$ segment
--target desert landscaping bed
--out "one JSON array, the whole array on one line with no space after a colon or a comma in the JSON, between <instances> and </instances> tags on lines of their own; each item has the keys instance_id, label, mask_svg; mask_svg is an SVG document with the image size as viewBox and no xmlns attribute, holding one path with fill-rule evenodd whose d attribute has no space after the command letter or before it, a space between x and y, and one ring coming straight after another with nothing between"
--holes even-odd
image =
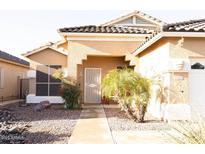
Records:
<instances>
[{"instance_id":1,"label":"desert landscaping bed","mask_svg":"<svg viewBox=\"0 0 205 154\"><path fill-rule=\"evenodd\" d=\"M164 121L157 120L148 116L145 117L145 122L143 123L136 123L136 122L132 120L127 118L124 112L120 110L121 109L117 107L113 108L109 108L109 105L108 107L104 107L104 109L106 116L107 117L110 128L113 131L131 131L129 130L136 131L162 131L169 130L171 129L168 123L162 122Z\"/></svg>"},{"instance_id":2,"label":"desert landscaping bed","mask_svg":"<svg viewBox=\"0 0 205 154\"><path fill-rule=\"evenodd\" d=\"M127 118L124 112L119 109L121 108L115 107L109 107L109 104L108 106L104 106L104 110L107 118L108 124L110 128L112 134L113 140L116 144L122 144L149 143L155 143L159 144L168 143L172 143L169 137L166 132L170 132L171 128L169 124L162 121L160 121L151 117L147 115L145 117L145 122L143 123L139 123L135 122L132 120Z\"/></svg>"},{"instance_id":3,"label":"desert landscaping bed","mask_svg":"<svg viewBox=\"0 0 205 154\"><path fill-rule=\"evenodd\" d=\"M59 143L64 144L68 143L69 137L70 137L76 123L80 116L81 110L65 110L62 105L53 105L49 108L39 112L34 110L35 105L31 105L20 107L18 103L14 104L11 104L3 106L0 106L0 143L17 143L44 144Z\"/></svg>"}]
</instances>

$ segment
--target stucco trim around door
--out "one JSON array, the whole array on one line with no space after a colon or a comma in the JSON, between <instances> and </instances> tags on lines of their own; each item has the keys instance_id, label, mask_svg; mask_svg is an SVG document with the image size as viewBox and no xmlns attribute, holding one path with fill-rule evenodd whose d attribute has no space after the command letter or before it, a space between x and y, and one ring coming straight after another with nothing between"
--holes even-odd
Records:
<instances>
[{"instance_id":1,"label":"stucco trim around door","mask_svg":"<svg viewBox=\"0 0 205 154\"><path fill-rule=\"evenodd\" d=\"M85 68L84 71L84 103L101 103L101 68ZM96 92L93 91L97 90L96 91ZM89 77L91 78L88 78ZM91 83L88 83L89 82Z\"/></svg>"}]
</instances>

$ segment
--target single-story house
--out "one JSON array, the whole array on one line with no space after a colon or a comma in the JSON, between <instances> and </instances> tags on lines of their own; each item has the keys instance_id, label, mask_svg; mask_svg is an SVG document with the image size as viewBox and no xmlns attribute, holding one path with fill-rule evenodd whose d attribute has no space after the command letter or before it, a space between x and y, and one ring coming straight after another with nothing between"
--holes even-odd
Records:
<instances>
[{"instance_id":1,"label":"single-story house","mask_svg":"<svg viewBox=\"0 0 205 154\"><path fill-rule=\"evenodd\" d=\"M172 24L167 24L158 19L139 11L135 11L129 14L110 21L98 26L91 26L68 27L58 29L58 33L62 36L62 40L54 43L50 43L23 54L30 62L31 69L28 73L29 81L29 94L27 97L27 103L38 103L43 100L48 100L52 103L62 103L63 99L60 96L59 91L61 83L52 77L53 71L60 68L64 71L64 75L77 81L81 87L83 103L101 103L102 99L101 92L101 80L106 73L111 70L125 65L131 67L136 71L156 81L152 88L152 98L148 110L154 117L169 119L188 119L192 107L200 108L204 112L205 105L203 105L205 86L205 75L204 71L205 59L205 20L195 20Z\"/></svg>"},{"instance_id":2,"label":"single-story house","mask_svg":"<svg viewBox=\"0 0 205 154\"><path fill-rule=\"evenodd\" d=\"M71 78L77 81L80 85L82 93L82 103L101 103L101 80L106 73L111 70L125 65L135 67L135 57L130 54L132 52L147 38L155 31L159 31L164 23L158 19L157 19L139 11L134 11L134 12L98 26L85 26L62 28L58 29L58 33L62 36L62 40L55 43L49 43L45 45L24 54L23 54L30 62L31 70L28 74L30 77L30 83L29 94L27 97L27 103L38 103L43 100L48 100L52 103L62 103L63 101L59 95L60 81L53 79L51 75L54 70L60 68L64 70L65 77Z\"/></svg>"},{"instance_id":3,"label":"single-story house","mask_svg":"<svg viewBox=\"0 0 205 154\"><path fill-rule=\"evenodd\" d=\"M26 90L26 82L25 82L21 79L24 79L29 69L29 62L25 61L26 60L21 59L2 51L0 51L0 102L2 101L20 98ZM22 83L20 82L24 82L24 84Z\"/></svg>"}]
</instances>

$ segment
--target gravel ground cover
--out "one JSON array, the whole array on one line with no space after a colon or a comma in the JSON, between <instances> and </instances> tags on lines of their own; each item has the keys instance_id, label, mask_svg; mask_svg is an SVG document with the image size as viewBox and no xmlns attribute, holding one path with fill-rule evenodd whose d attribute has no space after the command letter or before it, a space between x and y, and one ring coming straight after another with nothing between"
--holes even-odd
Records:
<instances>
[{"instance_id":1,"label":"gravel ground cover","mask_svg":"<svg viewBox=\"0 0 205 154\"><path fill-rule=\"evenodd\" d=\"M148 117L145 118L145 122L143 123L137 123L132 120L128 119L124 113L123 111L122 111L118 108L111 108L107 107L105 108L104 109L105 113L108 120L108 123L110 127L111 131L164 131L169 130L171 129L169 125L166 123L152 118Z\"/></svg>"},{"instance_id":2,"label":"gravel ground cover","mask_svg":"<svg viewBox=\"0 0 205 154\"><path fill-rule=\"evenodd\" d=\"M27 130L23 134L25 137L25 143L36 144L50 144L55 143L60 144L64 144L68 143L69 137L70 137L76 123L80 116L81 110L67 110L63 109L63 106L59 105L52 105L51 108L43 110L44 111L38 112L34 111L34 105L32 105L21 107L20 108L18 104L11 104L1 107L2 110L9 110L15 117L16 121L18 121L18 126L21 125L28 125Z\"/></svg>"},{"instance_id":3,"label":"gravel ground cover","mask_svg":"<svg viewBox=\"0 0 205 154\"><path fill-rule=\"evenodd\" d=\"M172 132L171 126L167 123L158 120L153 118L148 115L145 116L145 122L143 123L137 123L132 120L128 119L123 111L120 110L120 108L111 106L113 107L108 106L104 106L104 110L107 118L108 124L110 128L112 135L114 143L119 144L144 144L148 143L148 144L152 143L157 144L163 144L172 143L170 136L167 133L171 134Z\"/></svg>"}]
</instances>

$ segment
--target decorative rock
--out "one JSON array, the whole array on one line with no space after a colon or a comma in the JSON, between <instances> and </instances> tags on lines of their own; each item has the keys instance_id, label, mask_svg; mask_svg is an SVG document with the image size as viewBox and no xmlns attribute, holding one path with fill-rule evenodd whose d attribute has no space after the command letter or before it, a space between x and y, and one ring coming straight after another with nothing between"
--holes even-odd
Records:
<instances>
[{"instance_id":1,"label":"decorative rock","mask_svg":"<svg viewBox=\"0 0 205 154\"><path fill-rule=\"evenodd\" d=\"M39 111L39 112L50 107L51 107L51 105L49 101L43 101L41 102L34 107L34 111Z\"/></svg>"},{"instance_id":2,"label":"decorative rock","mask_svg":"<svg viewBox=\"0 0 205 154\"><path fill-rule=\"evenodd\" d=\"M23 133L27 132L28 126L29 125L19 122L16 121L16 117L11 113L11 111L4 109L5 110L0 110L0 144L20 144L25 143L25 135Z\"/></svg>"}]
</instances>

